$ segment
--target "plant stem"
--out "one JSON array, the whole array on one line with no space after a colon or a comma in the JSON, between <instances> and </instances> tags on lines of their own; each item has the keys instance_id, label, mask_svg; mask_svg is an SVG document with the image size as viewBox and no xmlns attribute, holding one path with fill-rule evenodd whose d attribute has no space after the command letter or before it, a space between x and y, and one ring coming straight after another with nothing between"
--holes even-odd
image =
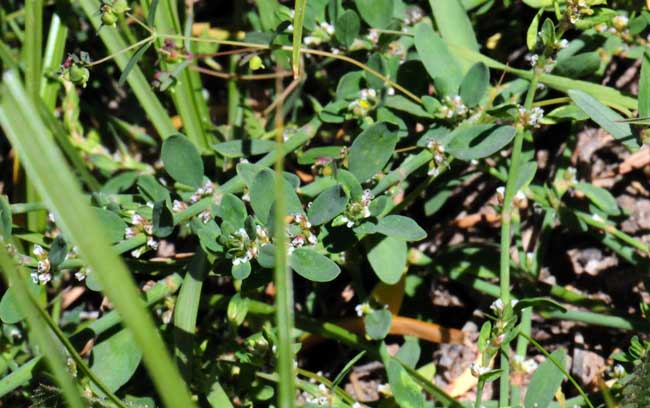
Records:
<instances>
[{"instance_id":1,"label":"plant stem","mask_svg":"<svg viewBox=\"0 0 650 408\"><path fill-rule=\"evenodd\" d=\"M500 272L500 297L506 309L511 309L510 278L510 260L511 228L513 207L512 207L520 164L523 142L525 133L524 124L520 124L514 140L505 194L501 216ZM502 347L500 361L500 366L503 371L500 380L500 397L499 395L500 406L509 406L509 385L510 379L508 355L509 353L509 344L503 344ZM538 80L538 76L535 72L530 83L524 106L527 111L531 108L536 90Z\"/></svg>"},{"instance_id":2,"label":"plant stem","mask_svg":"<svg viewBox=\"0 0 650 408\"><path fill-rule=\"evenodd\" d=\"M284 178L283 174L284 164L284 132L279 130L276 134L276 146L277 156L275 162L275 194L274 225L275 231L274 236L275 258L274 279L276 287L276 309L275 314L278 333L277 358L276 366L280 382L278 386L279 390L278 402L281 408L293 408L295 404L295 384L294 359L291 334L294 327L292 274L287 264L286 221L286 204L284 198ZM282 112L278 112L278 116L282 116Z\"/></svg>"},{"instance_id":3,"label":"plant stem","mask_svg":"<svg viewBox=\"0 0 650 408\"><path fill-rule=\"evenodd\" d=\"M88 64L88 67L92 67L103 63L111 60L120 55L133 49L137 48L146 43L153 41L153 36L149 36L144 39L133 44L116 52L98 60L93 61Z\"/></svg>"}]
</instances>

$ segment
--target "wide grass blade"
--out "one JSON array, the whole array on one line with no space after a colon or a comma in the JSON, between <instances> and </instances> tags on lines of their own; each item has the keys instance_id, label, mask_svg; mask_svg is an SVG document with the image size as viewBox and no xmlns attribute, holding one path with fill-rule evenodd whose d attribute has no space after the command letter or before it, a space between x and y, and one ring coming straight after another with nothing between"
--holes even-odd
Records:
<instances>
[{"instance_id":1,"label":"wide grass blade","mask_svg":"<svg viewBox=\"0 0 650 408\"><path fill-rule=\"evenodd\" d=\"M206 116L208 111L207 105L202 93L203 87L198 73L188 69L183 69L175 75L178 81L174 86L174 91L171 95L176 109L182 120L183 132L195 145L203 153L209 151L208 137L205 130L208 120ZM182 35L183 33L178 12L178 2L174 0L163 0L158 8L154 21L156 31L162 34ZM169 64L162 62L163 69L172 70L178 65ZM187 65L196 63L186 61Z\"/></svg>"},{"instance_id":2,"label":"wide grass blade","mask_svg":"<svg viewBox=\"0 0 650 408\"><path fill-rule=\"evenodd\" d=\"M9 284L18 293L24 296L16 296L15 298L22 313L25 317L30 327L30 337L38 346L44 355L56 380L60 386L63 394L70 407L81 408L85 407L78 389L71 375L67 370L66 359L57 341L49 330L46 324L42 319L33 300L29 298L31 294L24 280L25 272L18 270L4 246L0 244L0 268ZM4 123L5 111L0 109L0 120Z\"/></svg>"},{"instance_id":3,"label":"wide grass blade","mask_svg":"<svg viewBox=\"0 0 650 408\"><path fill-rule=\"evenodd\" d=\"M127 78L127 82L146 113L150 122L163 139L176 132L171 120L167 112L154 92L151 88L149 83L140 69L136 66ZM106 46L109 53L114 54L124 49L128 46L119 33L110 27L106 27L99 32L100 37ZM100 19L97 15L100 5L99 0L80 0L79 3L96 30L100 29ZM115 62L121 70L125 69L130 59L130 53L123 53L115 56Z\"/></svg>"},{"instance_id":4,"label":"wide grass blade","mask_svg":"<svg viewBox=\"0 0 650 408\"><path fill-rule=\"evenodd\" d=\"M122 261L111 248L102 228L85 199L64 159L28 98L15 72L7 72L3 77L3 99L0 108L0 121L11 143L25 164L26 171L43 197L45 202L54 213L60 227L78 248L82 257L97 276L106 294L122 318L125 325L132 333L135 340L142 351L145 363L165 405L172 407L193 407L187 387L167 351L161 337L150 315L144 307L140 294L129 272Z\"/></svg>"},{"instance_id":5,"label":"wide grass blade","mask_svg":"<svg viewBox=\"0 0 650 408\"><path fill-rule=\"evenodd\" d=\"M61 64L64 55L66 38L67 38L68 30L57 14L53 14L51 19L47 41L43 58L43 76L41 80L40 95L48 109L53 110L56 104L57 93L60 87L60 82L51 78L52 75L56 75L56 72Z\"/></svg>"},{"instance_id":6,"label":"wide grass blade","mask_svg":"<svg viewBox=\"0 0 650 408\"><path fill-rule=\"evenodd\" d=\"M294 79L299 78L301 74L300 51L302 44L302 34L307 0L295 0L295 5L293 23L294 31L293 31L292 67Z\"/></svg>"}]
</instances>

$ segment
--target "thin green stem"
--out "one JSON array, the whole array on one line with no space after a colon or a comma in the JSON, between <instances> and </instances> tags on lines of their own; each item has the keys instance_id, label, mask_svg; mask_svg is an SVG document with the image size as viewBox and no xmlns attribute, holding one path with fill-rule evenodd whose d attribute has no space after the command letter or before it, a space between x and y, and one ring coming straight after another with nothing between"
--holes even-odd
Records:
<instances>
[{"instance_id":1,"label":"thin green stem","mask_svg":"<svg viewBox=\"0 0 650 408\"><path fill-rule=\"evenodd\" d=\"M98 60L93 61L88 64L88 67L92 67L114 59L116 57L133 49L138 48L145 43L152 42L154 38L153 36L149 36L144 39L133 44L116 52Z\"/></svg>"},{"instance_id":2,"label":"thin green stem","mask_svg":"<svg viewBox=\"0 0 650 408\"><path fill-rule=\"evenodd\" d=\"M511 235L511 227L513 212L513 199L516 193L515 189L517 181L521 158L522 149L525 132L522 123L515 136L512 152L501 217L500 271L500 297L504 305L507 309L511 309L510 278L510 257ZM500 406L509 406L509 385L510 379L508 355L509 353L509 344L503 344L500 360L500 366L503 372L500 378L500 397L499 395ZM538 76L536 73L531 80L524 105L525 109L529 110L532 106L537 85L537 80Z\"/></svg>"},{"instance_id":3,"label":"thin green stem","mask_svg":"<svg viewBox=\"0 0 650 408\"><path fill-rule=\"evenodd\" d=\"M287 263L286 222L286 204L284 198L284 139L282 131L277 131L276 140L278 153L275 162L275 194L274 225L275 231L274 236L275 258L274 278L276 287L276 321L278 332L277 363L277 369L280 381L279 386L279 395L278 400L281 408L293 408L295 404L295 389L294 356L292 346L292 333L294 325L293 304L293 288L292 275Z\"/></svg>"}]
</instances>

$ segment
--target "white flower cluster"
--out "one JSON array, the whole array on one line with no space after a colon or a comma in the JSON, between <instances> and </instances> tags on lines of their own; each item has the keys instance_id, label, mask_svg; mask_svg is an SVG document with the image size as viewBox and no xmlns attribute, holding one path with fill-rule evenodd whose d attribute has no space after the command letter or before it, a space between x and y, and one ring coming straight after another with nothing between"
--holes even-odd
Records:
<instances>
[{"instance_id":1,"label":"white flower cluster","mask_svg":"<svg viewBox=\"0 0 650 408\"><path fill-rule=\"evenodd\" d=\"M531 374L538 368L538 364L532 359L527 359L525 360L523 356L519 355L515 355L513 359L513 368L517 371L522 372L527 374Z\"/></svg>"},{"instance_id":2,"label":"white flower cluster","mask_svg":"<svg viewBox=\"0 0 650 408\"><path fill-rule=\"evenodd\" d=\"M444 154L445 150L443 146L435 140L432 139L427 142L427 148L431 151L433 155L433 159L430 164L429 169L427 173L429 176L436 177L438 176L440 171L440 167L443 163L445 158Z\"/></svg>"},{"instance_id":3,"label":"white flower cluster","mask_svg":"<svg viewBox=\"0 0 650 408\"><path fill-rule=\"evenodd\" d=\"M289 237L289 248L288 253L291 254L294 250L302 247L307 244L312 245L316 245L318 241L317 235L310 230L312 226L307 217L303 214L295 214L293 217L292 223L287 226L287 233Z\"/></svg>"},{"instance_id":4,"label":"white flower cluster","mask_svg":"<svg viewBox=\"0 0 650 408\"><path fill-rule=\"evenodd\" d=\"M364 190L360 201L349 204L345 214L339 217L339 220L343 223L349 228L353 227L362 219L370 217L371 213L369 208L370 204L374 198L374 196L370 190Z\"/></svg>"},{"instance_id":5,"label":"white flower cluster","mask_svg":"<svg viewBox=\"0 0 650 408\"><path fill-rule=\"evenodd\" d=\"M378 43L379 39L379 32L375 30L371 29L367 35L366 36L366 37L371 43L375 45Z\"/></svg>"},{"instance_id":6,"label":"white flower cluster","mask_svg":"<svg viewBox=\"0 0 650 408\"><path fill-rule=\"evenodd\" d=\"M191 203L195 203L205 196L211 195L214 191L214 184L210 181L208 180L191 195L190 201Z\"/></svg>"},{"instance_id":7,"label":"white flower cluster","mask_svg":"<svg viewBox=\"0 0 650 408\"><path fill-rule=\"evenodd\" d=\"M259 253L259 249L264 245L270 242L267 231L261 226L257 224L256 229L256 238L252 241L244 228L241 228L230 236L233 240L239 243L242 248L238 256L233 257L232 262L233 265L237 265L249 262L253 259L256 258Z\"/></svg>"},{"instance_id":8,"label":"white flower cluster","mask_svg":"<svg viewBox=\"0 0 650 408\"><path fill-rule=\"evenodd\" d=\"M570 22L573 24L577 23L583 15L589 16L593 14L593 10L589 6L586 0L567 0L566 5L566 12L568 16Z\"/></svg>"},{"instance_id":9,"label":"white flower cluster","mask_svg":"<svg viewBox=\"0 0 650 408\"><path fill-rule=\"evenodd\" d=\"M550 73L553 69L555 65L556 61L551 57L547 57L543 59L544 65L540 67L540 56L537 54L528 54L523 58L530 62L531 67L536 68L542 68L545 73ZM558 46L565 44L561 41Z\"/></svg>"},{"instance_id":10,"label":"white flower cluster","mask_svg":"<svg viewBox=\"0 0 650 408\"><path fill-rule=\"evenodd\" d=\"M48 258L48 252L39 245L34 245L33 251L32 251L37 260L37 270L31 273L31 277L34 283L44 285L51 281L52 277L51 270L51 266L50 262Z\"/></svg>"},{"instance_id":11,"label":"white flower cluster","mask_svg":"<svg viewBox=\"0 0 650 408\"><path fill-rule=\"evenodd\" d=\"M457 95L452 97L448 96L444 98L443 105L440 110L440 112L444 118L451 119L457 117L466 115L470 111L467 107L462 101L460 96Z\"/></svg>"},{"instance_id":12,"label":"white flower cluster","mask_svg":"<svg viewBox=\"0 0 650 408\"><path fill-rule=\"evenodd\" d=\"M470 371L472 375L473 376L477 378L491 370L490 367L484 367L477 363L472 363L470 366Z\"/></svg>"},{"instance_id":13,"label":"white flower cluster","mask_svg":"<svg viewBox=\"0 0 650 408\"><path fill-rule=\"evenodd\" d=\"M518 110L519 114L519 121L525 126L536 128L540 127L540 123L544 116L544 110L539 107L534 107L530 110L525 109L523 106L520 106Z\"/></svg>"},{"instance_id":14,"label":"white flower cluster","mask_svg":"<svg viewBox=\"0 0 650 408\"><path fill-rule=\"evenodd\" d=\"M328 387L322 383L317 386L320 393L320 396L315 396L307 392L303 392L303 397L305 402L321 407L330 407L330 393Z\"/></svg>"},{"instance_id":15,"label":"white flower cluster","mask_svg":"<svg viewBox=\"0 0 650 408\"><path fill-rule=\"evenodd\" d=\"M348 104L348 111L352 112L353 115L357 117L365 117L373 108L376 103L377 99L377 94L376 89L370 88L360 90L359 97Z\"/></svg>"},{"instance_id":16,"label":"white flower cluster","mask_svg":"<svg viewBox=\"0 0 650 408\"><path fill-rule=\"evenodd\" d=\"M502 300L501 298L497 299L490 305L490 309L498 316L502 316L505 310L505 306ZM511 306L514 307L518 302L518 300L512 298L511 302Z\"/></svg>"},{"instance_id":17,"label":"white flower cluster","mask_svg":"<svg viewBox=\"0 0 650 408\"><path fill-rule=\"evenodd\" d=\"M321 22L314 30L311 35L303 37L303 43L308 46L317 46L324 42L328 42L334 34L335 30L333 26L326 22Z\"/></svg>"},{"instance_id":18,"label":"white flower cluster","mask_svg":"<svg viewBox=\"0 0 650 408\"><path fill-rule=\"evenodd\" d=\"M358 317L362 317L366 315L371 313L373 309L372 308L367 302L364 302L364 303L356 305L355 307L355 311Z\"/></svg>"},{"instance_id":19,"label":"white flower cluster","mask_svg":"<svg viewBox=\"0 0 650 408\"><path fill-rule=\"evenodd\" d=\"M125 238L128 239L132 238L141 233L145 233L148 237L146 245L142 246L131 251L131 255L136 258L138 258L150 249L157 250L159 245L158 241L153 238L153 225L141 215L133 212L130 220L131 226L125 229Z\"/></svg>"}]
</instances>

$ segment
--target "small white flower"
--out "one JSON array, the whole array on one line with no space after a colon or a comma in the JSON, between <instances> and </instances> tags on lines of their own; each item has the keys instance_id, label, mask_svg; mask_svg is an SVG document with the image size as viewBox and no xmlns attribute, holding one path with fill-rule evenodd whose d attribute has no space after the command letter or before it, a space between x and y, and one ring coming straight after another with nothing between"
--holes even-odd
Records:
<instances>
[{"instance_id":1,"label":"small white flower","mask_svg":"<svg viewBox=\"0 0 650 408\"><path fill-rule=\"evenodd\" d=\"M329 389L328 388L325 384L321 383L318 386L319 391L322 393L327 395L329 393Z\"/></svg>"},{"instance_id":2,"label":"small white flower","mask_svg":"<svg viewBox=\"0 0 650 408\"><path fill-rule=\"evenodd\" d=\"M385 395L389 395L393 393L389 384L379 384L377 387L377 391L381 394Z\"/></svg>"},{"instance_id":3,"label":"small white flower","mask_svg":"<svg viewBox=\"0 0 650 408\"><path fill-rule=\"evenodd\" d=\"M394 88L393 87L389 87L388 89L387 87L387 93L390 97L391 96L395 95L396 92Z\"/></svg>"},{"instance_id":4,"label":"small white flower","mask_svg":"<svg viewBox=\"0 0 650 408\"><path fill-rule=\"evenodd\" d=\"M147 241L147 246L152 249L155 250L157 250L159 246L159 242L154 239L153 237L149 237Z\"/></svg>"},{"instance_id":5,"label":"small white flower","mask_svg":"<svg viewBox=\"0 0 650 408\"><path fill-rule=\"evenodd\" d=\"M179 200L175 200L173 201L172 210L174 212L180 212L186 209L187 208L187 204L184 202Z\"/></svg>"},{"instance_id":6,"label":"small white flower","mask_svg":"<svg viewBox=\"0 0 650 408\"><path fill-rule=\"evenodd\" d=\"M40 260L37 264L37 270L39 274L49 273L51 266L49 259L45 258L46 259Z\"/></svg>"},{"instance_id":7,"label":"small white flower","mask_svg":"<svg viewBox=\"0 0 650 408\"><path fill-rule=\"evenodd\" d=\"M526 195L521 191L517 191L514 198L515 201L522 201L526 199Z\"/></svg>"},{"instance_id":8,"label":"small white flower","mask_svg":"<svg viewBox=\"0 0 650 408\"><path fill-rule=\"evenodd\" d=\"M378 43L379 39L379 33L375 30L370 30L368 35L366 37L371 43L376 44Z\"/></svg>"},{"instance_id":9,"label":"small white flower","mask_svg":"<svg viewBox=\"0 0 650 408\"><path fill-rule=\"evenodd\" d=\"M505 187L503 186L499 186L496 190L497 198L499 201L499 202L503 202L505 198Z\"/></svg>"},{"instance_id":10,"label":"small white flower","mask_svg":"<svg viewBox=\"0 0 650 408\"><path fill-rule=\"evenodd\" d=\"M43 285L44 285L51 281L52 277L51 273L43 273L37 276L40 284Z\"/></svg>"},{"instance_id":11,"label":"small white flower","mask_svg":"<svg viewBox=\"0 0 650 408\"><path fill-rule=\"evenodd\" d=\"M131 224L138 226L145 224L146 220L145 219L142 215L136 213L132 215L131 220Z\"/></svg>"},{"instance_id":12,"label":"small white flower","mask_svg":"<svg viewBox=\"0 0 650 408\"><path fill-rule=\"evenodd\" d=\"M329 36L333 35L335 31L334 27L330 24L326 22L322 22L321 21L320 26Z\"/></svg>"},{"instance_id":13,"label":"small white flower","mask_svg":"<svg viewBox=\"0 0 650 408\"><path fill-rule=\"evenodd\" d=\"M35 244L33 250L33 254L39 259L43 259L47 257L48 253L48 252L43 249L41 245Z\"/></svg>"},{"instance_id":14,"label":"small white flower","mask_svg":"<svg viewBox=\"0 0 650 408\"><path fill-rule=\"evenodd\" d=\"M613 377L616 378L623 378L627 374L625 368L620 364L616 364L613 369Z\"/></svg>"},{"instance_id":15,"label":"small white flower","mask_svg":"<svg viewBox=\"0 0 650 408\"><path fill-rule=\"evenodd\" d=\"M494 313L499 315L503 313L504 308L504 304L502 300L503 299L497 298L490 306L490 308Z\"/></svg>"},{"instance_id":16,"label":"small white flower","mask_svg":"<svg viewBox=\"0 0 650 408\"><path fill-rule=\"evenodd\" d=\"M484 374L490 371L490 367L484 367L476 363L472 363L470 366L470 371L473 376L478 378L479 377Z\"/></svg>"},{"instance_id":17,"label":"small white flower","mask_svg":"<svg viewBox=\"0 0 650 408\"><path fill-rule=\"evenodd\" d=\"M137 233L134 228L128 227L126 229L125 227L125 232L124 234L126 239L130 239L134 237Z\"/></svg>"},{"instance_id":18,"label":"small white flower","mask_svg":"<svg viewBox=\"0 0 650 408\"><path fill-rule=\"evenodd\" d=\"M308 237L308 242L312 245L316 245L318 241L318 239L316 235L314 234L310 234Z\"/></svg>"},{"instance_id":19,"label":"small white flower","mask_svg":"<svg viewBox=\"0 0 650 408\"><path fill-rule=\"evenodd\" d=\"M84 271L80 270L79 271L75 273L75 277L79 282L84 281L86 277L86 273Z\"/></svg>"},{"instance_id":20,"label":"small white flower","mask_svg":"<svg viewBox=\"0 0 650 408\"><path fill-rule=\"evenodd\" d=\"M569 41L565 39L563 39L559 41L558 46L561 49L567 48L569 44Z\"/></svg>"},{"instance_id":21,"label":"small white flower","mask_svg":"<svg viewBox=\"0 0 650 408\"><path fill-rule=\"evenodd\" d=\"M597 222L601 222L602 223L606 221L601 217L601 216L597 214L593 214L591 218L595 221Z\"/></svg>"}]
</instances>

